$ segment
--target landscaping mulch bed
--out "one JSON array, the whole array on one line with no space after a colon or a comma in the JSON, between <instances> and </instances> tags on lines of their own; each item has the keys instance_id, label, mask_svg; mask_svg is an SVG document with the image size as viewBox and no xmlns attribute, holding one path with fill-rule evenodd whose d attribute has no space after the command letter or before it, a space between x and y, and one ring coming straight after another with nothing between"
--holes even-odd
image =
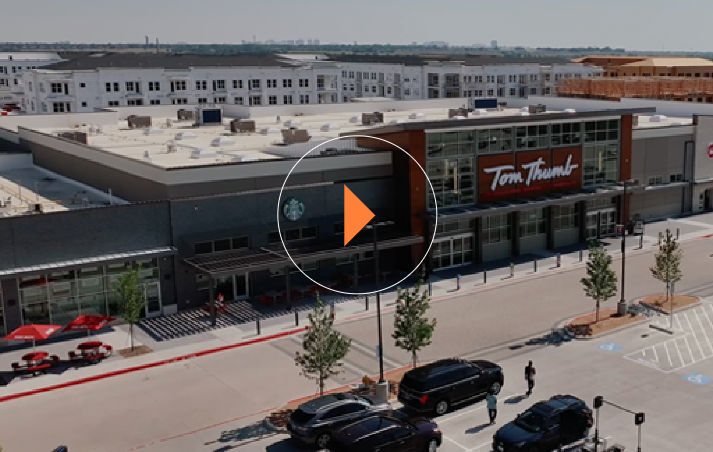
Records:
<instances>
[{"instance_id":1,"label":"landscaping mulch bed","mask_svg":"<svg viewBox=\"0 0 713 452\"><path fill-rule=\"evenodd\" d=\"M633 324L642 321L646 318L639 315L627 314L623 316L618 316L615 309L600 310L598 323L596 320L596 312L576 319L567 324L565 327L577 337L595 337L627 325Z\"/></svg>"},{"instance_id":2,"label":"landscaping mulch bed","mask_svg":"<svg viewBox=\"0 0 713 452\"><path fill-rule=\"evenodd\" d=\"M667 298L665 294L655 295L648 296L642 299L641 302L655 307L667 312L671 312L672 308L674 312L680 309L696 304L700 302L700 298L698 297L687 295L674 295Z\"/></svg>"},{"instance_id":3,"label":"landscaping mulch bed","mask_svg":"<svg viewBox=\"0 0 713 452\"><path fill-rule=\"evenodd\" d=\"M274 426L280 428L285 428L289 420L290 414L300 405L312 399L319 397L319 394L310 396L295 400L287 404L269 415L266 419ZM385 373L385 378L389 384L389 397L391 401L396 398L398 394L398 387L403 375L411 369L411 366ZM347 393L363 395L374 395L376 390L376 382L379 378L375 378L365 389L352 389L352 385L335 389L330 391L326 391L325 394L342 393Z\"/></svg>"},{"instance_id":4,"label":"landscaping mulch bed","mask_svg":"<svg viewBox=\"0 0 713 452\"><path fill-rule=\"evenodd\" d=\"M118 350L118 354L124 358L128 358L142 355L153 352L151 348L145 345L141 345L139 346L135 346L133 350L129 348Z\"/></svg>"}]
</instances>

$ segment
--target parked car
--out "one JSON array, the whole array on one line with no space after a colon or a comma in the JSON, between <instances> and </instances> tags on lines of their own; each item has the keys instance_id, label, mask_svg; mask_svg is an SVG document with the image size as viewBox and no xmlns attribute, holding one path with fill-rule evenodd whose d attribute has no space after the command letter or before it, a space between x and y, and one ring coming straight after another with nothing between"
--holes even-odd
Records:
<instances>
[{"instance_id":1,"label":"parked car","mask_svg":"<svg viewBox=\"0 0 713 452\"><path fill-rule=\"evenodd\" d=\"M518 415L516 419L500 428L493 437L493 450L497 452L547 452L556 450L561 446L571 444L587 437L592 424L592 410L580 399L571 395L557 395L546 401L538 402L524 412Z\"/></svg>"},{"instance_id":2,"label":"parked car","mask_svg":"<svg viewBox=\"0 0 713 452\"><path fill-rule=\"evenodd\" d=\"M504 383L504 376L502 368L498 365L489 361L479 360L445 359L411 370L404 375L399 386L398 400L406 407L419 412L433 412L437 415L444 415L452 406L469 402L490 392L498 395Z\"/></svg>"},{"instance_id":3,"label":"parked car","mask_svg":"<svg viewBox=\"0 0 713 452\"><path fill-rule=\"evenodd\" d=\"M442 441L442 434L436 423L431 420L423 418L416 418L408 420L389 416L381 415L375 417L367 418L347 426L336 434L328 448L332 452L436 452Z\"/></svg>"},{"instance_id":4,"label":"parked car","mask_svg":"<svg viewBox=\"0 0 713 452\"><path fill-rule=\"evenodd\" d=\"M359 396L341 393L336 393L319 397L304 403L291 413L287 428L292 437L306 443L315 445L321 449L326 448L335 432L343 427L356 421L371 416L381 414L392 414L392 407L388 402L369 396Z\"/></svg>"}]
</instances>

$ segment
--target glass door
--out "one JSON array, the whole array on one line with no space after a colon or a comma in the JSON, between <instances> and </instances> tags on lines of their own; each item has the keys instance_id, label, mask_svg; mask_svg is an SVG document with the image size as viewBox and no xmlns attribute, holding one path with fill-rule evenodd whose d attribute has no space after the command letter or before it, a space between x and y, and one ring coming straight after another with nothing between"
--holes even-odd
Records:
<instances>
[{"instance_id":1,"label":"glass door","mask_svg":"<svg viewBox=\"0 0 713 452\"><path fill-rule=\"evenodd\" d=\"M597 238L597 228L598 230L597 220L598 212L588 212L586 218L586 240L592 240Z\"/></svg>"},{"instance_id":2,"label":"glass door","mask_svg":"<svg viewBox=\"0 0 713 452\"><path fill-rule=\"evenodd\" d=\"M473 262L473 258L474 238L472 234L467 234L460 236L452 237L434 242L433 247L433 255L432 260L433 266L433 270L437 270L465 265L469 264Z\"/></svg>"},{"instance_id":3,"label":"glass door","mask_svg":"<svg viewBox=\"0 0 713 452\"><path fill-rule=\"evenodd\" d=\"M600 225L601 237L611 237L616 235L616 209L608 209L600 211L601 215L601 221Z\"/></svg>"},{"instance_id":4,"label":"glass door","mask_svg":"<svg viewBox=\"0 0 713 452\"><path fill-rule=\"evenodd\" d=\"M146 318L160 316L162 313L162 307L159 282L144 284L144 290L146 305L145 304L146 314Z\"/></svg>"},{"instance_id":5,"label":"glass door","mask_svg":"<svg viewBox=\"0 0 713 452\"><path fill-rule=\"evenodd\" d=\"M223 295L225 301L229 301L234 299L235 291L235 275L230 276L222 277L215 278L215 295L216 299L221 295Z\"/></svg>"},{"instance_id":6,"label":"glass door","mask_svg":"<svg viewBox=\"0 0 713 452\"><path fill-rule=\"evenodd\" d=\"M235 289L234 298L235 300L239 300L248 298L249 294L248 280L249 274L245 273L247 274L241 275L234 275L235 282L234 285Z\"/></svg>"}]
</instances>

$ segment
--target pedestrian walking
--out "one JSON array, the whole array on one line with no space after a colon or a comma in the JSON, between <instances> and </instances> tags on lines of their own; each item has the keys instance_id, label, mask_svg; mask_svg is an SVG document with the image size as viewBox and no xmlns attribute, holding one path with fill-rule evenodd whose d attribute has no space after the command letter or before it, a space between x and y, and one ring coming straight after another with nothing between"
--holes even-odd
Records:
<instances>
[{"instance_id":1,"label":"pedestrian walking","mask_svg":"<svg viewBox=\"0 0 713 452\"><path fill-rule=\"evenodd\" d=\"M535 380L536 370L534 366L532 361L529 362L525 369L525 378L527 382L528 386L528 390L526 394L529 397L532 393L533 389L535 385Z\"/></svg>"},{"instance_id":2,"label":"pedestrian walking","mask_svg":"<svg viewBox=\"0 0 713 452\"><path fill-rule=\"evenodd\" d=\"M487 408L489 413L490 425L494 425L497 415L497 399L494 393L489 392L486 397Z\"/></svg>"}]
</instances>

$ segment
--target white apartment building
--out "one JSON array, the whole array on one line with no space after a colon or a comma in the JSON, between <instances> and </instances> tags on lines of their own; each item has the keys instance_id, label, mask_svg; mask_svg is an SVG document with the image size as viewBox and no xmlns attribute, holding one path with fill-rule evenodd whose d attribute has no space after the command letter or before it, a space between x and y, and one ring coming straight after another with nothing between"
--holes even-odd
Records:
<instances>
[{"instance_id":1,"label":"white apartment building","mask_svg":"<svg viewBox=\"0 0 713 452\"><path fill-rule=\"evenodd\" d=\"M24 89L21 106L29 114L45 114L75 112L91 112L99 108L150 105L198 105L203 104L274 105L341 103L350 102L357 98L390 98L400 100L410 100L434 98L461 98L526 97L530 95L555 95L555 82L561 78L587 78L597 76L601 69L576 63L560 62L522 62L504 63L493 59L435 62L416 57L405 57L403 62L387 62L351 61L347 55L344 62L329 60L320 55L301 56L281 55L259 56L245 55L225 56L132 54L107 54L76 59L23 73L22 85ZM368 55L355 60L369 60Z\"/></svg>"},{"instance_id":2,"label":"white apartment building","mask_svg":"<svg viewBox=\"0 0 713 452\"><path fill-rule=\"evenodd\" d=\"M22 84L22 76L23 72L63 61L61 57L55 53L13 52L0 52L0 106L15 104L20 104L24 90Z\"/></svg>"}]
</instances>

